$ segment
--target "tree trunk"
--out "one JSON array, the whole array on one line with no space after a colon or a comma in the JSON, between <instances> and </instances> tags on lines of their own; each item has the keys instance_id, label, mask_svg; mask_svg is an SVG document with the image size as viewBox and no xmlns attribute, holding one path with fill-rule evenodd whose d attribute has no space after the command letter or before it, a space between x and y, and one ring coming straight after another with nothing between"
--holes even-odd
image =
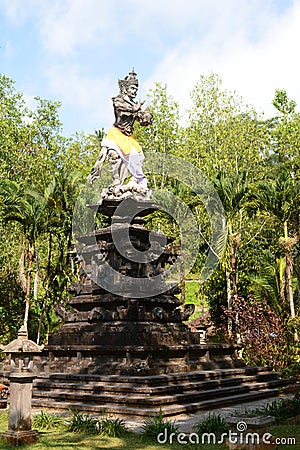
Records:
<instances>
[{"instance_id":1,"label":"tree trunk","mask_svg":"<svg viewBox=\"0 0 300 450\"><path fill-rule=\"evenodd\" d=\"M40 278L39 275L40 266L39 265L39 259L37 251L35 249L35 256L36 266L36 270L34 284L34 289L33 296L34 300L37 300L38 298L38 291Z\"/></svg>"},{"instance_id":2,"label":"tree trunk","mask_svg":"<svg viewBox=\"0 0 300 450\"><path fill-rule=\"evenodd\" d=\"M231 283L231 274L227 269L225 273L226 277L226 284L227 302L227 306L228 310L232 311L232 302ZM227 331L230 338L232 335L232 319L230 316L228 319L227 326Z\"/></svg>"},{"instance_id":3,"label":"tree trunk","mask_svg":"<svg viewBox=\"0 0 300 450\"><path fill-rule=\"evenodd\" d=\"M48 296L49 288L49 280L48 278L46 285L46 292L43 300L42 307L39 319L39 323L36 342L39 346L41 334L43 321L43 316L46 308L46 304Z\"/></svg>"},{"instance_id":4,"label":"tree trunk","mask_svg":"<svg viewBox=\"0 0 300 450\"><path fill-rule=\"evenodd\" d=\"M23 249L20 256L20 262L19 271L20 281L21 287L24 293L28 292L27 291L27 285L25 273L25 250L23 247Z\"/></svg>"},{"instance_id":5,"label":"tree trunk","mask_svg":"<svg viewBox=\"0 0 300 450\"><path fill-rule=\"evenodd\" d=\"M44 297L41 311L39 319L39 323L36 342L39 345L41 334L43 322L43 316L46 308L47 300L48 296L49 298L49 287L50 271L51 267L52 249L52 234L51 231L49 237L48 252L47 271L46 292Z\"/></svg>"},{"instance_id":6,"label":"tree trunk","mask_svg":"<svg viewBox=\"0 0 300 450\"><path fill-rule=\"evenodd\" d=\"M297 280L297 296L298 304L300 307L300 258L298 253L295 258L295 272ZM298 240L299 242L299 237Z\"/></svg>"},{"instance_id":7,"label":"tree trunk","mask_svg":"<svg viewBox=\"0 0 300 450\"><path fill-rule=\"evenodd\" d=\"M205 296L204 291L203 284L201 284L200 289L201 306L202 312L202 316L204 316L205 312Z\"/></svg>"},{"instance_id":8,"label":"tree trunk","mask_svg":"<svg viewBox=\"0 0 300 450\"><path fill-rule=\"evenodd\" d=\"M235 300L237 299L237 284L236 265L236 258L235 251L232 241L230 244L230 253L231 271L231 275L230 273L232 284L232 295Z\"/></svg>"},{"instance_id":9,"label":"tree trunk","mask_svg":"<svg viewBox=\"0 0 300 450\"><path fill-rule=\"evenodd\" d=\"M291 318L292 317L293 319L295 316L295 311L293 295L292 278L292 259L291 257L287 252L285 256L286 264L286 273L287 285L289 301Z\"/></svg>"},{"instance_id":10,"label":"tree trunk","mask_svg":"<svg viewBox=\"0 0 300 450\"><path fill-rule=\"evenodd\" d=\"M293 295L292 278L292 258L287 252L286 254L286 273L287 281L288 293L291 317L294 318L296 317L294 303ZM294 338L297 343L299 340L297 329L295 329L294 334Z\"/></svg>"},{"instance_id":11,"label":"tree trunk","mask_svg":"<svg viewBox=\"0 0 300 450\"><path fill-rule=\"evenodd\" d=\"M186 283L184 278L181 283L181 300L183 304L186 302Z\"/></svg>"},{"instance_id":12,"label":"tree trunk","mask_svg":"<svg viewBox=\"0 0 300 450\"><path fill-rule=\"evenodd\" d=\"M28 321L30 302L31 282L31 277L32 267L34 252L34 245L31 243L29 243L28 252L28 262L29 260L28 266L27 285L25 303L24 325L24 327L27 332L28 328Z\"/></svg>"},{"instance_id":13,"label":"tree trunk","mask_svg":"<svg viewBox=\"0 0 300 450\"><path fill-rule=\"evenodd\" d=\"M292 318L296 318L294 317L296 316L295 311L293 294L292 277L292 255L291 255L289 250L287 248L285 252L286 270L286 279L288 296L289 300L290 312ZM287 242L288 238L288 233L287 222L285 222L284 225L284 237ZM294 336L295 342L299 340L298 334L296 328L294 332Z\"/></svg>"},{"instance_id":14,"label":"tree trunk","mask_svg":"<svg viewBox=\"0 0 300 450\"><path fill-rule=\"evenodd\" d=\"M282 277L280 285L280 297L282 301L283 304L285 304L286 300L286 278L285 273Z\"/></svg>"}]
</instances>

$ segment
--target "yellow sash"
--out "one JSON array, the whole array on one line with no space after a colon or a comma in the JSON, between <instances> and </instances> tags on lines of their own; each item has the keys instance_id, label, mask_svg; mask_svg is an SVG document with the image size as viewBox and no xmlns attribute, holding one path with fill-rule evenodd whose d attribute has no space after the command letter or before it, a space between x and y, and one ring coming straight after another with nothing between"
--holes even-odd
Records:
<instances>
[{"instance_id":1,"label":"yellow sash","mask_svg":"<svg viewBox=\"0 0 300 450\"><path fill-rule=\"evenodd\" d=\"M138 142L136 140L133 135L127 136L122 133L119 129L113 126L108 130L108 134L104 137L116 143L121 150L124 155L129 155L134 147L139 153L140 151L141 153L142 149Z\"/></svg>"}]
</instances>

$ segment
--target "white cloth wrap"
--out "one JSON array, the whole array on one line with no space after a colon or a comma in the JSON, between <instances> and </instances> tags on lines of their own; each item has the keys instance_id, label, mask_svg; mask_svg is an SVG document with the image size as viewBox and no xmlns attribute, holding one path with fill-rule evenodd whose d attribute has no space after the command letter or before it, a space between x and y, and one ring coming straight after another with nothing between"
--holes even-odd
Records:
<instances>
[{"instance_id":1,"label":"white cloth wrap","mask_svg":"<svg viewBox=\"0 0 300 450\"><path fill-rule=\"evenodd\" d=\"M109 139L105 138L101 141L101 146L104 147L115 150L121 158L129 172L133 176L138 179L138 184L143 187L147 188L147 180L145 175L142 169L142 164L145 158L143 151L139 152L131 145L131 151L129 155L124 155L118 145L113 141Z\"/></svg>"}]
</instances>

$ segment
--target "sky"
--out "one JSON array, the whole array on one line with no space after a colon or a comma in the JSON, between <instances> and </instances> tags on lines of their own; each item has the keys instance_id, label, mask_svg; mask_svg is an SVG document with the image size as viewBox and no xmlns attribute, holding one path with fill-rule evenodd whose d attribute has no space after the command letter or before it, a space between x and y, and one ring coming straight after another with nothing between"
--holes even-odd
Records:
<instances>
[{"instance_id":1,"label":"sky","mask_svg":"<svg viewBox=\"0 0 300 450\"><path fill-rule=\"evenodd\" d=\"M134 65L140 83L139 98L144 99L157 82L167 85L168 92L180 105L182 115L190 105L190 93L200 76L215 73L221 77L225 89L235 92L267 118L277 113L272 105L275 89L285 89L290 97L300 106L300 60L299 56L300 30L300 0L70 0L0 0L0 72L15 81L16 90L23 93L30 107L34 104L34 96L61 102L60 114L64 135L69 136L77 132L91 133L103 127L107 129L113 122L113 112L111 98L118 93L118 79L125 77Z\"/></svg>"}]
</instances>

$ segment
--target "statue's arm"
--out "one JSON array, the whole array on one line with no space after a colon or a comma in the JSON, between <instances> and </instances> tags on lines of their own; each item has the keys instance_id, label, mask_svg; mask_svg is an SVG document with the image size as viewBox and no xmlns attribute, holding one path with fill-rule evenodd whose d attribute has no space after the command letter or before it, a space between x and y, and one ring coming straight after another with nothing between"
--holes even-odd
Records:
<instances>
[{"instance_id":1,"label":"statue's arm","mask_svg":"<svg viewBox=\"0 0 300 450\"><path fill-rule=\"evenodd\" d=\"M148 106L146 109L142 111L142 110L139 111L136 117L136 120L141 124L139 125L146 126L151 125L153 117L153 115L150 110Z\"/></svg>"},{"instance_id":2,"label":"statue's arm","mask_svg":"<svg viewBox=\"0 0 300 450\"><path fill-rule=\"evenodd\" d=\"M136 103L130 103L127 101L121 98L115 97L113 100L113 104L116 111L118 112L122 112L122 114L125 114L130 115L138 113L141 109L141 108L145 101L141 101Z\"/></svg>"}]
</instances>

